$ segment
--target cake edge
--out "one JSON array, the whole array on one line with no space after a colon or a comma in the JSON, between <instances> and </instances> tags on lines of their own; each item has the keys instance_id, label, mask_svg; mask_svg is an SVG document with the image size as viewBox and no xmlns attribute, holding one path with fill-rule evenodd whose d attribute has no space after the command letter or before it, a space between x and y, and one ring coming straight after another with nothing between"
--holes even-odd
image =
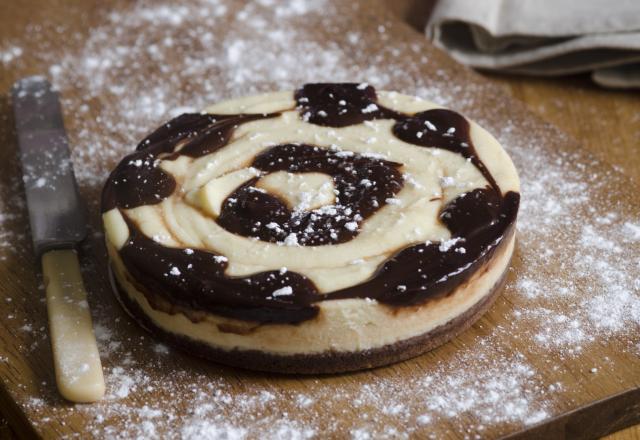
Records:
<instances>
[{"instance_id":1,"label":"cake edge","mask_svg":"<svg viewBox=\"0 0 640 440\"><path fill-rule=\"evenodd\" d=\"M264 352L254 349L237 349L227 350L213 347L205 343L186 336L168 331L155 324L143 311L141 307L125 293L124 294L109 264L109 279L116 298L134 321L159 340L179 349L187 354L210 360L219 364L246 370L286 374L298 374L302 375L347 373L380 367L411 359L426 353L444 344L468 329L488 311L503 290L511 264L513 253L498 280L484 297L470 308L446 323L420 335L382 346L359 351L326 351L321 353L282 355Z\"/></svg>"}]
</instances>

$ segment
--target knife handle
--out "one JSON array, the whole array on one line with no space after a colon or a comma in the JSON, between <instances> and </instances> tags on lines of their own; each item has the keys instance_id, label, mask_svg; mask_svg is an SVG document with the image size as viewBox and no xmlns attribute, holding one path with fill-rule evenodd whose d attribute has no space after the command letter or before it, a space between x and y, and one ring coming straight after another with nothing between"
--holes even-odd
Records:
<instances>
[{"instance_id":1,"label":"knife handle","mask_svg":"<svg viewBox=\"0 0 640 440\"><path fill-rule=\"evenodd\" d=\"M57 386L61 395L68 400L75 402L93 402L103 397L105 390L104 379L85 289L80 271L78 256L73 249L47 251L42 257L42 265L46 291L49 324Z\"/></svg>"}]
</instances>

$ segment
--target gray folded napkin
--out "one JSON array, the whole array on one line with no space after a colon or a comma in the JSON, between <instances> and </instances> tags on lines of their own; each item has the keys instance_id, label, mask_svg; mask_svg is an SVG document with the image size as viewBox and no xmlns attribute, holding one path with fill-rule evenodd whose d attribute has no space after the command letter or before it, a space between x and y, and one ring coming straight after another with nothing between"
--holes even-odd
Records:
<instances>
[{"instance_id":1,"label":"gray folded napkin","mask_svg":"<svg viewBox=\"0 0 640 440\"><path fill-rule=\"evenodd\" d=\"M640 87L640 0L440 0L435 7L426 28L427 35L434 41L435 45L450 53L458 61L477 68L535 75L551 76L584 72L591 72L595 82L604 86L621 88Z\"/></svg>"}]
</instances>

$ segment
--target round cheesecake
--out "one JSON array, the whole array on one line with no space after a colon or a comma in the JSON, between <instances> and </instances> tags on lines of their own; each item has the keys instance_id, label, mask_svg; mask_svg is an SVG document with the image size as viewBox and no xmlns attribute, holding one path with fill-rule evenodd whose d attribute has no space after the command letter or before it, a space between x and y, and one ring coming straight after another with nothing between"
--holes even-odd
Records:
<instances>
[{"instance_id":1,"label":"round cheesecake","mask_svg":"<svg viewBox=\"0 0 640 440\"><path fill-rule=\"evenodd\" d=\"M114 290L127 312L158 338L214 361L250 369L292 373L330 373L375 367L416 356L447 341L476 321L498 295L513 252L520 183L513 163L497 141L480 126L455 112L415 97L377 90L366 84L335 84L307 84L294 91L271 93L222 102L199 113L179 115L148 136L112 172L103 189L102 212Z\"/></svg>"}]
</instances>

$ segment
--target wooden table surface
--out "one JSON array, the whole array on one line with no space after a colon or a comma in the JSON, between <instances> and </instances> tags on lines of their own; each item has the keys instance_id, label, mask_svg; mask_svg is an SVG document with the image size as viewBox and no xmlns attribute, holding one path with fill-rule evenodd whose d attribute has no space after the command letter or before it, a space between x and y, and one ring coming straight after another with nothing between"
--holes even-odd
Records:
<instances>
[{"instance_id":1,"label":"wooden table surface","mask_svg":"<svg viewBox=\"0 0 640 440\"><path fill-rule=\"evenodd\" d=\"M579 143L600 159L607 162L636 181L640 182L640 100L640 90L615 90L599 87L592 82L588 74L568 76L557 78L539 78L535 77L483 72L483 76L504 88L506 92L526 104L529 109L545 120L559 127L579 141ZM395 0L386 2L391 11L419 31L423 30L434 2L429 0ZM640 424L606 437L609 440L640 440Z\"/></svg>"},{"instance_id":2,"label":"wooden table surface","mask_svg":"<svg viewBox=\"0 0 640 440\"><path fill-rule=\"evenodd\" d=\"M525 103L527 107L548 122L562 128L598 158L613 165L617 169L636 181L640 184L640 106L640 91L624 91L604 89L595 85L586 74L560 78L537 78L491 73L482 73L486 78L504 87L508 93ZM639 424L606 436L606 440L640 440L640 424Z\"/></svg>"},{"instance_id":3,"label":"wooden table surface","mask_svg":"<svg viewBox=\"0 0 640 440\"><path fill-rule=\"evenodd\" d=\"M602 90L592 85L587 78L539 79L483 74L484 80L467 72L420 41L419 46L439 67L458 80L478 87L478 99L494 105L503 98L494 96L499 87L524 103L532 111L577 139L580 144L562 143L571 151L584 147L628 176L629 180L618 177L609 189L618 191L640 177L640 98L639 94ZM51 436L78 433L86 426L88 413L81 409L75 411L55 397L46 335L37 339L16 329L16 322L32 322L45 325L44 312L37 287L36 268L28 251L0 261L0 297L13 298L22 295L30 301L17 303L6 300L0 303L0 374L3 384L0 401L11 425L22 434ZM382 381L397 377L405 377L428 370L433 362L455 358L455 352L471 345L491 327L503 325L503 317L509 309L519 305L513 295L505 294L490 313L468 332L453 343L421 358L392 367L346 377L323 378L311 383L302 380L258 376L216 367L180 354L170 361L159 361L152 355L133 348L132 362L154 362L166 370L179 372L177 381L186 387L190 383L184 376L185 368L201 378L221 378L241 393L247 383L255 383L275 391L280 387L312 393L327 385L348 391L375 377ZM616 393L636 389L640 384L638 369L640 363L632 353L619 352L613 340L610 346L597 345L578 360L563 359L563 381L576 387L559 394L553 401L553 416L558 416ZM60 3L32 0L13 11L0 10L0 44L6 40L16 41L26 24L47 19L64 23L66 19ZM137 327L127 322L112 298L102 297L107 291L103 270L90 269L95 278L87 281L91 289L101 293L90 299L93 307L101 301L108 303L103 308L113 314L118 332L125 335L120 339L139 346L144 335ZM9 184L16 179L15 142L11 133L10 107L7 98L0 100L0 140L10 146L0 151L2 183ZM596 362L606 356L612 359L611 380L604 379L598 384L583 380L581 362ZM34 72L43 62L34 58L31 65L6 65L0 72L0 93L4 94L18 75ZM536 133L542 132L542 124L515 103L497 106L496 117L512 117L517 121L527 121ZM388 18L385 23L394 42L419 41L419 35ZM71 28L86 33L91 22L99 15L99 11L91 12L84 2L73 2L73 7L86 10L84 14L76 15ZM416 24L415 2L388 2L385 6L412 24ZM593 432L603 433L638 422L640 416L637 410L599 430L596 424ZM359 30L375 25L383 11L372 5L360 24L353 24ZM508 434L523 427L509 425L492 427L483 434L489 437ZM104 263L104 255L97 239L92 241L88 257L95 258L99 265ZM620 410L640 404L636 393L624 406L618 399L610 404ZM618 439L638 439L640 430L633 428L612 437ZM72 138L80 132L82 123L66 120ZM92 97L91 111L111 104L100 97ZM636 194L621 194L617 200L638 204L640 199ZM176 396L163 392L156 395L158 400L182 399L181 395ZM520 262L516 261L512 281L523 270ZM505 336L504 345L518 347L520 343ZM551 430L533 432L559 434L563 429L555 425ZM45 406L31 407L32 399L44 399ZM168 374L153 368L152 379ZM104 366L110 370L119 365L109 359ZM28 237L22 237L16 243L28 247ZM15 225L15 233L25 233L24 225ZM63 38L52 34L52 41L62 44ZM593 170L599 172L607 167L596 163ZM432 67L424 67L424 75L433 74ZM473 107L462 105L462 110L473 113ZM284 402L281 410L296 408ZM494 83L498 88L488 88L486 81ZM550 152L557 145L548 140ZM599 413L585 413L590 419ZM459 426L450 428L460 434ZM114 2L118 8L125 2ZM0 437L5 432L0 425Z\"/></svg>"},{"instance_id":4,"label":"wooden table surface","mask_svg":"<svg viewBox=\"0 0 640 440\"><path fill-rule=\"evenodd\" d=\"M486 78L504 87L508 93L525 103L528 108L545 120L563 129L598 158L611 164L618 170L640 183L640 105L640 92L627 90L623 91L606 89L596 86L586 74L559 78L538 78L490 73L482 73ZM606 440L640 440L640 424L606 436Z\"/></svg>"}]
</instances>

